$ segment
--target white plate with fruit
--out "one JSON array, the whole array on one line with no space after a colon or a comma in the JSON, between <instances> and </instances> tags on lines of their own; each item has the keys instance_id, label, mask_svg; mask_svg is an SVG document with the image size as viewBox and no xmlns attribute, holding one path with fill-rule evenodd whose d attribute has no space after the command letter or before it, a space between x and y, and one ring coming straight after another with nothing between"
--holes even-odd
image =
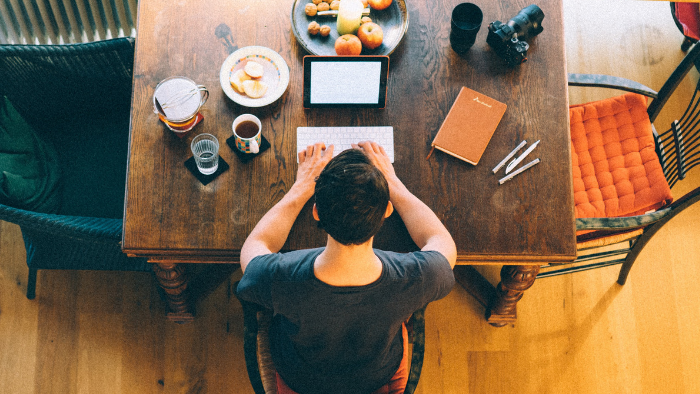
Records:
<instances>
[{"instance_id":1,"label":"white plate with fruit","mask_svg":"<svg viewBox=\"0 0 700 394\"><path fill-rule=\"evenodd\" d=\"M237 50L228 56L222 65L220 72L220 83L224 92L230 99L239 104L248 107L261 107L272 103L284 94L289 84L289 68L284 59L276 52L268 48L260 46L249 46Z\"/></svg>"}]
</instances>

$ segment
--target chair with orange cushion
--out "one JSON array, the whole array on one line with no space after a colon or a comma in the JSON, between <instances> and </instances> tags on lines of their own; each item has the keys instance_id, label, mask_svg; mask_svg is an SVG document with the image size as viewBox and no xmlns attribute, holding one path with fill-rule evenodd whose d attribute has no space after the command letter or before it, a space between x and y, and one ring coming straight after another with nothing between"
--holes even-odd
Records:
<instances>
[{"instance_id":1,"label":"chair with orange cushion","mask_svg":"<svg viewBox=\"0 0 700 394\"><path fill-rule=\"evenodd\" d=\"M684 180L689 171L700 163L700 83L698 84L687 108L679 108L672 124L654 124L665 105L700 57L700 45L694 45L662 87L658 93L645 86L627 79L603 75L569 74L569 86L580 86L613 88L629 92L620 96L584 104L570 106L570 128L572 143L572 159L578 254L576 261L571 265L543 267L538 277L551 276L619 264L623 264L617 282L624 284L635 259L656 232L673 217L700 199L700 187L696 187L682 196L674 198L670 190L680 181ZM675 109L669 106L664 112L664 118ZM684 184L682 189L691 190Z\"/></svg>"}]
</instances>

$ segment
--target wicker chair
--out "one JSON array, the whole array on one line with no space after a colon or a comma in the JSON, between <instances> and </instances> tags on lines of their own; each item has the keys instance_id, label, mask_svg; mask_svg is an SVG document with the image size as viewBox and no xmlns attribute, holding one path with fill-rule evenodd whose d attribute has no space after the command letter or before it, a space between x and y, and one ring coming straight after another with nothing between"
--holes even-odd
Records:
<instances>
[{"instance_id":1,"label":"wicker chair","mask_svg":"<svg viewBox=\"0 0 700 394\"><path fill-rule=\"evenodd\" d=\"M268 332L273 312L256 304L239 299L244 311L244 351L247 370L251 384L256 394L277 394L276 377L276 371L270 355ZM425 344L425 322L424 317L425 307L413 313L408 323L409 341L412 345L409 378L404 393L412 394L417 387L422 368Z\"/></svg>"},{"instance_id":2,"label":"wicker chair","mask_svg":"<svg viewBox=\"0 0 700 394\"><path fill-rule=\"evenodd\" d=\"M29 273L26 297L34 299L37 270L44 269L151 271L151 267L144 258L127 258L120 247L128 149L129 127L134 48L134 40L128 37L91 43L68 45L0 45L0 75L4 76L0 88L0 95L6 96L17 111L45 142L53 146L58 154L61 175L62 201L56 213L41 213L0 205L0 219L20 225L25 243Z\"/></svg>"},{"instance_id":3,"label":"wicker chair","mask_svg":"<svg viewBox=\"0 0 700 394\"><path fill-rule=\"evenodd\" d=\"M658 93L643 85L626 79L602 75L569 74L569 86L581 86L615 88L653 98L649 106L640 108L637 113L647 114L649 118L635 123L635 127L647 128L647 132L653 142L656 154L650 154L662 171L661 180L667 184L668 191L680 181L684 180L689 171L700 163L700 83L698 84L687 108L671 125L657 125L662 132L657 132L654 122L669 98L700 58L700 45L695 44L690 50L662 87ZM622 264L617 282L623 286L637 257L648 242L669 220L700 199L700 187L694 184L694 189L671 203L657 202L661 206L651 212L618 217L595 217L577 218L576 227L579 232L577 241L579 254L573 265L544 267L538 277L546 277L618 264ZM595 163L595 168L601 168L612 164ZM651 163L645 162L645 167Z\"/></svg>"}]
</instances>

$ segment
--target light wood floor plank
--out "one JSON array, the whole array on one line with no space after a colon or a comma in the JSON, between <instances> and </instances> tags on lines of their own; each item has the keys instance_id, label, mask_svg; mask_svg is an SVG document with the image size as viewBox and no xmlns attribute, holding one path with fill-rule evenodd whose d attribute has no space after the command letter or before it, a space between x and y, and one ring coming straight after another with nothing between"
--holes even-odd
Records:
<instances>
[{"instance_id":1,"label":"light wood floor plank","mask_svg":"<svg viewBox=\"0 0 700 394\"><path fill-rule=\"evenodd\" d=\"M18 226L4 222L0 222L0 286L0 393L33 393L37 359L36 355L39 317L39 305L25 298L27 269L24 264L25 258L24 246Z\"/></svg>"},{"instance_id":2,"label":"light wood floor plank","mask_svg":"<svg viewBox=\"0 0 700 394\"><path fill-rule=\"evenodd\" d=\"M79 331L78 320L79 316L76 312L77 296L80 288L79 273L55 270L57 271L39 271L36 302L39 306L38 340L36 355L37 366L34 381L36 392L58 393L78 393L78 339ZM101 335L97 332L91 335Z\"/></svg>"}]
</instances>

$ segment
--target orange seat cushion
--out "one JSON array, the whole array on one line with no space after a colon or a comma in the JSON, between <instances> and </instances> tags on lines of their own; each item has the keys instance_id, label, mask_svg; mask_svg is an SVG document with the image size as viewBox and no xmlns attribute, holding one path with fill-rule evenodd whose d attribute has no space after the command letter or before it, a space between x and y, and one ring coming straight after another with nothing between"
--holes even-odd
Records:
<instances>
[{"instance_id":1,"label":"orange seat cushion","mask_svg":"<svg viewBox=\"0 0 700 394\"><path fill-rule=\"evenodd\" d=\"M651 124L647 112L647 97L634 93L628 93L621 96L570 107L570 129L571 133L575 211L577 218L594 217L614 217L638 215L664 206L672 201L672 195L656 153Z\"/></svg>"}]
</instances>

